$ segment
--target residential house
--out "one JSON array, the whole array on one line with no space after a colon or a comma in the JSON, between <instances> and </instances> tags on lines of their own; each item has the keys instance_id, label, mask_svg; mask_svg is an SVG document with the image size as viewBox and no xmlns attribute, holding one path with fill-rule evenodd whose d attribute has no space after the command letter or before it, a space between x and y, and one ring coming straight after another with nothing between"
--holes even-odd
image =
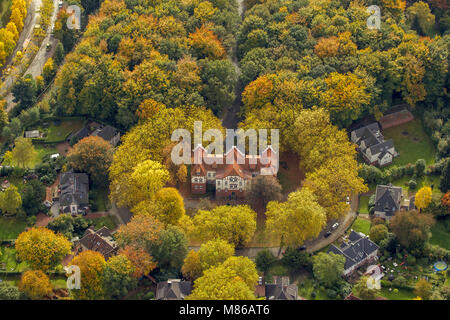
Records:
<instances>
[{"instance_id":1,"label":"residential house","mask_svg":"<svg viewBox=\"0 0 450 320\"><path fill-rule=\"evenodd\" d=\"M105 226L94 232L93 228L88 228L83 236L79 241L78 252L89 250L98 252L102 254L107 261L111 256L113 256L117 253L118 247L115 241L112 236L112 232Z\"/></svg>"},{"instance_id":2,"label":"residential house","mask_svg":"<svg viewBox=\"0 0 450 320\"><path fill-rule=\"evenodd\" d=\"M40 137L40 133L39 130L33 130L31 131L25 131L25 138L38 138Z\"/></svg>"},{"instance_id":3,"label":"residential house","mask_svg":"<svg viewBox=\"0 0 450 320\"><path fill-rule=\"evenodd\" d=\"M401 209L402 203L404 199L403 195L403 191L401 187L397 187L390 184L391 185L377 185L376 190L375 201L374 214L376 217L380 217L384 219L389 220L395 213ZM407 206L409 207L409 203Z\"/></svg>"},{"instance_id":4,"label":"residential house","mask_svg":"<svg viewBox=\"0 0 450 320\"><path fill-rule=\"evenodd\" d=\"M192 285L190 281L183 281L179 279L170 279L167 281L157 283L156 296L156 300L182 300L191 293L192 289Z\"/></svg>"},{"instance_id":5,"label":"residential house","mask_svg":"<svg viewBox=\"0 0 450 320\"><path fill-rule=\"evenodd\" d=\"M294 284L290 284L289 277L285 276L281 277L275 276L273 284L265 284L265 294L266 300L299 300L298 293L298 287Z\"/></svg>"},{"instance_id":6,"label":"residential house","mask_svg":"<svg viewBox=\"0 0 450 320\"><path fill-rule=\"evenodd\" d=\"M353 131L351 133L351 139L357 146L364 159L368 164L380 166L385 166L391 164L393 160L398 154L395 149L394 144L392 139L388 140L385 140L380 130L378 123L373 123L369 125Z\"/></svg>"},{"instance_id":7,"label":"residential house","mask_svg":"<svg viewBox=\"0 0 450 320\"><path fill-rule=\"evenodd\" d=\"M348 238L348 242L344 242L338 247L333 244L329 247L328 253L333 252L331 253L342 255L345 257L344 273L342 274L345 276L352 274L356 269L363 265L376 259L379 247L373 242L365 235L361 233L352 230Z\"/></svg>"},{"instance_id":8,"label":"residential house","mask_svg":"<svg viewBox=\"0 0 450 320\"><path fill-rule=\"evenodd\" d=\"M117 146L120 140L120 132L115 128L109 125L100 128L98 128L91 134L94 136L98 136L102 138L113 145L113 146Z\"/></svg>"},{"instance_id":9,"label":"residential house","mask_svg":"<svg viewBox=\"0 0 450 320\"><path fill-rule=\"evenodd\" d=\"M191 194L205 194L208 188L215 191L216 196L221 198L236 199L241 199L245 197L245 191L250 185L251 179L261 174L276 176L278 169L278 155L270 145L259 155L246 155L235 146L229 149L226 153L218 155L210 154L199 144L193 151L193 165L191 171Z\"/></svg>"},{"instance_id":10,"label":"residential house","mask_svg":"<svg viewBox=\"0 0 450 320\"><path fill-rule=\"evenodd\" d=\"M69 143L75 143L79 141L88 136L89 136L90 132L88 127L87 126L83 126L81 129L69 135L66 141Z\"/></svg>"},{"instance_id":11,"label":"residential house","mask_svg":"<svg viewBox=\"0 0 450 320\"><path fill-rule=\"evenodd\" d=\"M88 208L89 202L89 182L88 175L84 173L78 173L68 172L63 174L62 172L59 185L59 197L60 211L62 213L70 213L73 215L80 214L84 214Z\"/></svg>"}]
</instances>

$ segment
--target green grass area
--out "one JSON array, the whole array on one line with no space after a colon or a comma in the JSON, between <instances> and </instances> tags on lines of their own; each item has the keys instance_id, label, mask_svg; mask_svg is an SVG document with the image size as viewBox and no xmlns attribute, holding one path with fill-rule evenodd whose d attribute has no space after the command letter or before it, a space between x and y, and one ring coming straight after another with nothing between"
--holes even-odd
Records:
<instances>
[{"instance_id":1,"label":"green grass area","mask_svg":"<svg viewBox=\"0 0 450 320\"><path fill-rule=\"evenodd\" d=\"M93 212L102 212L107 211L110 207L110 203L109 199L108 194L109 193L108 188L95 188L95 187L89 191L89 198L92 202L92 208Z\"/></svg>"},{"instance_id":2,"label":"green grass area","mask_svg":"<svg viewBox=\"0 0 450 320\"><path fill-rule=\"evenodd\" d=\"M361 219L362 218L357 218L354 222L351 227L354 231L363 233L367 235L369 234L371 223L369 220Z\"/></svg>"},{"instance_id":3,"label":"green grass area","mask_svg":"<svg viewBox=\"0 0 450 320\"><path fill-rule=\"evenodd\" d=\"M412 291L407 289L397 289L398 291L397 293L393 293L395 288L392 288L392 291L389 291L389 288L385 287L382 287L380 291L380 296L390 300L410 300L416 297Z\"/></svg>"},{"instance_id":4,"label":"green grass area","mask_svg":"<svg viewBox=\"0 0 450 320\"><path fill-rule=\"evenodd\" d=\"M368 209L368 205L370 197L371 196L360 196L359 201L359 203L358 212L363 214L367 214L369 213Z\"/></svg>"},{"instance_id":5,"label":"green grass area","mask_svg":"<svg viewBox=\"0 0 450 320\"><path fill-rule=\"evenodd\" d=\"M26 221L12 217L8 217L0 216L0 239L4 240L15 239L16 239L19 234L24 231L27 226L27 225Z\"/></svg>"},{"instance_id":6,"label":"green grass area","mask_svg":"<svg viewBox=\"0 0 450 320\"><path fill-rule=\"evenodd\" d=\"M99 218L96 219L92 219L95 230L97 230L102 227L105 226L109 228L111 230L116 228L117 226L118 225L114 216L107 216Z\"/></svg>"},{"instance_id":7,"label":"green grass area","mask_svg":"<svg viewBox=\"0 0 450 320\"><path fill-rule=\"evenodd\" d=\"M62 142L73 132L77 131L83 127L83 121L74 119L75 120L63 120L57 125L53 122L47 127L45 128L41 126L30 128L27 130L38 130L45 133L44 141L48 143L53 143Z\"/></svg>"},{"instance_id":8,"label":"green grass area","mask_svg":"<svg viewBox=\"0 0 450 320\"><path fill-rule=\"evenodd\" d=\"M307 279L300 280L298 284L298 295L308 300L334 300L330 298L326 294L325 290L319 288L317 289L314 288L314 280L310 278L305 278ZM313 297L312 293L315 293L315 297Z\"/></svg>"},{"instance_id":9,"label":"green grass area","mask_svg":"<svg viewBox=\"0 0 450 320\"><path fill-rule=\"evenodd\" d=\"M431 229L432 235L430 242L432 244L438 245L443 248L450 250L450 231L448 227L447 229L446 224L450 226L450 218L447 218L446 221L442 219L437 220L435 224Z\"/></svg>"},{"instance_id":10,"label":"green grass area","mask_svg":"<svg viewBox=\"0 0 450 320\"><path fill-rule=\"evenodd\" d=\"M393 164L396 165L405 165L409 163L414 163L419 159L424 159L429 164L434 164L436 151L430 138L424 130L422 123L420 119L416 119L414 120L399 126L394 127L383 130L383 134L386 140L393 139L395 148L400 155L394 159Z\"/></svg>"},{"instance_id":11,"label":"green grass area","mask_svg":"<svg viewBox=\"0 0 450 320\"><path fill-rule=\"evenodd\" d=\"M0 248L0 270L3 271L16 272L20 272L24 271L27 267L27 265L24 261L19 263L16 259L16 252L14 248L12 247L7 247L3 246L1 247Z\"/></svg>"}]
</instances>

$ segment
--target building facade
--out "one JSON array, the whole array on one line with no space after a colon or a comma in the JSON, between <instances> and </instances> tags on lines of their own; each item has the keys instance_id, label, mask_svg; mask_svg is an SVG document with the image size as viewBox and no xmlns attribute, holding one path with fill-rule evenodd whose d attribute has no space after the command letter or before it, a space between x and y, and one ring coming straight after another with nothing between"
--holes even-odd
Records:
<instances>
[{"instance_id":1,"label":"building facade","mask_svg":"<svg viewBox=\"0 0 450 320\"><path fill-rule=\"evenodd\" d=\"M199 144L193 151L191 173L191 194L205 194L209 191L214 191L217 198L240 199L245 198L245 192L249 187L253 178L259 175L269 175L276 176L278 169L278 155L270 145L259 155L246 155L235 146L229 149L225 154L219 155L210 154Z\"/></svg>"}]
</instances>

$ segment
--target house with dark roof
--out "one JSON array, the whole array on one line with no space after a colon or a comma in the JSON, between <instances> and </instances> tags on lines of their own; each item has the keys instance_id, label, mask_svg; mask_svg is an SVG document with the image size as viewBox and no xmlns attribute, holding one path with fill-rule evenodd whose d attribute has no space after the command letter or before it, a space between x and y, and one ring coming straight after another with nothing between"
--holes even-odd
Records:
<instances>
[{"instance_id":1,"label":"house with dark roof","mask_svg":"<svg viewBox=\"0 0 450 320\"><path fill-rule=\"evenodd\" d=\"M59 185L59 195L60 213L69 213L73 215L85 213L88 208L89 202L89 182L88 175L84 173L79 173L67 172L61 174Z\"/></svg>"},{"instance_id":2,"label":"house with dark roof","mask_svg":"<svg viewBox=\"0 0 450 320\"><path fill-rule=\"evenodd\" d=\"M394 144L392 139L388 140L385 140L380 130L378 123L375 122L369 125L353 131L351 133L351 139L358 147L358 149L367 163L374 165L383 166L391 164L393 160L398 154L395 149Z\"/></svg>"},{"instance_id":3,"label":"house with dark roof","mask_svg":"<svg viewBox=\"0 0 450 320\"><path fill-rule=\"evenodd\" d=\"M157 283L156 296L156 300L182 300L191 293L192 289L192 285L190 281L183 281L179 279L170 279L167 281Z\"/></svg>"},{"instance_id":4,"label":"house with dark roof","mask_svg":"<svg viewBox=\"0 0 450 320\"><path fill-rule=\"evenodd\" d=\"M88 136L89 136L90 132L89 128L86 125L79 130L75 132L70 134L67 138L67 142L70 143L72 142L75 143L79 141Z\"/></svg>"},{"instance_id":5,"label":"house with dark roof","mask_svg":"<svg viewBox=\"0 0 450 320\"><path fill-rule=\"evenodd\" d=\"M120 140L120 132L115 128L109 125L106 125L106 126L98 128L91 134L94 136L98 136L102 138L113 145L114 146L116 146Z\"/></svg>"},{"instance_id":6,"label":"house with dark roof","mask_svg":"<svg viewBox=\"0 0 450 320\"><path fill-rule=\"evenodd\" d=\"M290 284L289 277L283 276L284 277L274 276L274 283L265 285L265 294L266 300L299 300L298 293L298 287L294 284Z\"/></svg>"},{"instance_id":7,"label":"house with dark roof","mask_svg":"<svg viewBox=\"0 0 450 320\"><path fill-rule=\"evenodd\" d=\"M79 241L78 252L89 250L98 252L102 254L107 261L111 256L113 256L117 253L118 247L115 241L112 236L112 232L105 226L96 231L94 229L90 228L87 229L84 235Z\"/></svg>"},{"instance_id":8,"label":"house with dark roof","mask_svg":"<svg viewBox=\"0 0 450 320\"><path fill-rule=\"evenodd\" d=\"M328 253L332 253L342 255L345 257L344 271L343 275L347 276L354 272L358 268L363 265L376 259L379 247L373 242L365 235L361 233L352 230L348 238L348 241L343 243L338 247L333 244L329 247Z\"/></svg>"},{"instance_id":9,"label":"house with dark roof","mask_svg":"<svg viewBox=\"0 0 450 320\"><path fill-rule=\"evenodd\" d=\"M374 216L382 218L388 220L395 215L395 213L401 209L402 203L404 199L403 195L403 191L401 187L397 187L390 184L391 185L377 185L376 190L375 199ZM409 209L409 202L407 205Z\"/></svg>"}]
</instances>

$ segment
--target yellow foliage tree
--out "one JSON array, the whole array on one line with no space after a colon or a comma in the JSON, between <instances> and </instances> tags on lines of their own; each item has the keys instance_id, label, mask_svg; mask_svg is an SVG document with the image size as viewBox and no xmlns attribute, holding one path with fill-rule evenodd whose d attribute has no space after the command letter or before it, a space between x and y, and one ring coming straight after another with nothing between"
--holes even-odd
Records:
<instances>
[{"instance_id":1,"label":"yellow foliage tree","mask_svg":"<svg viewBox=\"0 0 450 320\"><path fill-rule=\"evenodd\" d=\"M432 200L432 191L431 187L425 186L418 190L418 191L415 196L415 206L421 211L427 208L431 202Z\"/></svg>"},{"instance_id":2,"label":"yellow foliage tree","mask_svg":"<svg viewBox=\"0 0 450 320\"><path fill-rule=\"evenodd\" d=\"M79 266L81 279L80 289L75 289L70 292L77 300L96 300L104 298L103 279L103 274L106 263L105 259L101 253L89 250L82 252L73 258L70 264L71 265Z\"/></svg>"},{"instance_id":3,"label":"yellow foliage tree","mask_svg":"<svg viewBox=\"0 0 450 320\"><path fill-rule=\"evenodd\" d=\"M20 234L15 242L15 247L17 252L18 258L28 263L31 268L46 271L53 268L60 263L63 258L70 253L72 244L61 234L56 234L52 231L45 228L39 227L37 228L32 228Z\"/></svg>"},{"instance_id":4,"label":"yellow foliage tree","mask_svg":"<svg viewBox=\"0 0 450 320\"><path fill-rule=\"evenodd\" d=\"M26 294L30 298L34 300L38 300L50 295L52 292L52 286L50 282L49 278L45 273L40 270L30 270L23 273L20 281L18 285L19 290Z\"/></svg>"},{"instance_id":5,"label":"yellow foliage tree","mask_svg":"<svg viewBox=\"0 0 450 320\"><path fill-rule=\"evenodd\" d=\"M317 236L326 224L326 212L318 203L316 197L308 188L304 188L298 191L289 194L287 202L281 203L274 201L268 202L266 214L267 218L266 223L266 229L268 234L280 239L280 246L300 246L305 240L313 238Z\"/></svg>"}]
</instances>

